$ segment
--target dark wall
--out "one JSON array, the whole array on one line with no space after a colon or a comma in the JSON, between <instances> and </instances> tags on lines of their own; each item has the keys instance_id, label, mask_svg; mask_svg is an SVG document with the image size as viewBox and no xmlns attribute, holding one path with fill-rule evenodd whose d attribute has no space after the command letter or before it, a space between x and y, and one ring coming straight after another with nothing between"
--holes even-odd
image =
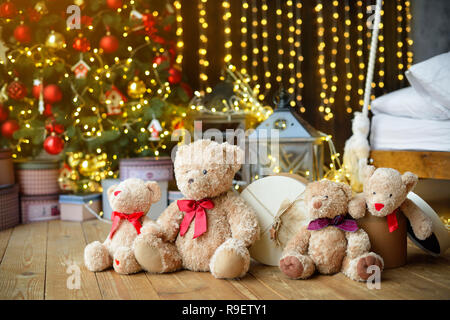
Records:
<instances>
[{"instance_id":1,"label":"dark wall","mask_svg":"<svg viewBox=\"0 0 450 320\"><path fill-rule=\"evenodd\" d=\"M340 18L337 23L338 33L340 40L338 44L337 63L337 74L340 80L336 94L336 102L329 107L333 110L334 117L329 121L325 121L322 113L317 110L320 103L320 81L317 60L317 14L314 8L318 2L313 0L303 0L301 10L302 26L301 43L304 59L301 68L304 83L302 103L307 112L300 114L316 128L326 133L333 135L338 151L342 151L345 141L351 134L351 121L353 114L346 111L349 106L355 111L361 109L358 101L362 98L357 94L358 82L357 76L358 68L358 58L356 54L356 31L357 13L356 0L349 0L350 16L352 23L350 30L351 50L350 64L353 77L351 82L352 86L351 101L346 103L344 99L345 93L343 80L345 76L343 29L344 31L344 0L339 0L338 10ZM405 24L406 20L405 10L398 12L396 5L399 1L385 0L383 21L384 49L385 62L382 67L385 72L384 76L376 76L375 81L384 81L384 88L377 87L373 90L376 96L398 89L407 85L406 78L401 81L397 79L398 71L397 44L399 36L396 31L398 26L397 15L402 16L402 23L403 31L399 37L403 42L406 38ZM183 0L182 7L185 45L183 67L189 82L195 90L199 88L198 75L198 47L199 43L198 24L198 0ZM208 74L211 87L219 81L219 76L223 67L224 44L222 14L222 1L216 0L208 0L206 9L209 26L208 31L208 59L211 64ZM242 0L231 0L232 21L231 21L233 48L233 58L232 63L239 67L241 63L240 58L241 26L240 21ZM276 71L277 53L275 37L275 20L276 0L268 0L269 66L273 75ZM326 48L325 53L328 78L330 73L329 65L332 13L332 0L323 0L323 6ZM364 23L364 51L363 60L367 67L369 37L366 36L367 29ZM272 97L281 85L273 79L272 88L265 101L268 105L272 105ZM287 41L287 30L288 22L287 17L283 13L283 45L285 49L289 48ZM371 15L365 11L366 5L374 5L376 0L363 0L364 21ZM285 89L288 86L288 75L283 77ZM261 63L258 70L260 78L264 75ZM402 49L404 58L408 49L405 44ZM282 0L281 4L285 9L286 1ZM376 73L382 65L377 64ZM287 62L287 54L283 57ZM262 1L255 0L260 5ZM399 2L404 5L405 0ZM248 0L250 5L253 0ZM404 60L405 68L407 64Z\"/></svg>"},{"instance_id":2,"label":"dark wall","mask_svg":"<svg viewBox=\"0 0 450 320\"><path fill-rule=\"evenodd\" d=\"M412 37L414 41L415 62L423 61L438 54L450 51L450 0L414 0L412 3L412 11L414 18L413 22Z\"/></svg>"}]
</instances>

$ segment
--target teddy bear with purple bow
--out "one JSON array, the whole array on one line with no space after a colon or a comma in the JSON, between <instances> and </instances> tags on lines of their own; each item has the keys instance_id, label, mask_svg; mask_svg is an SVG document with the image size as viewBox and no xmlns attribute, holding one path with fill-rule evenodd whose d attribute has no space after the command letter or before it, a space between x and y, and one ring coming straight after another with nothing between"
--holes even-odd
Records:
<instances>
[{"instance_id":1,"label":"teddy bear with purple bow","mask_svg":"<svg viewBox=\"0 0 450 320\"><path fill-rule=\"evenodd\" d=\"M378 267L381 273L384 266L383 258L370 251L370 242L367 233L359 228L355 220L347 218L348 204L352 197L352 191L348 185L328 180L322 180L308 184L305 193L305 200L310 220L309 224L301 228L299 232L290 240L284 249L280 262L280 268L282 272L292 279L307 279L317 270L322 274L333 274L340 271L353 280L366 281L372 273L369 267L373 265Z\"/></svg>"}]
</instances>

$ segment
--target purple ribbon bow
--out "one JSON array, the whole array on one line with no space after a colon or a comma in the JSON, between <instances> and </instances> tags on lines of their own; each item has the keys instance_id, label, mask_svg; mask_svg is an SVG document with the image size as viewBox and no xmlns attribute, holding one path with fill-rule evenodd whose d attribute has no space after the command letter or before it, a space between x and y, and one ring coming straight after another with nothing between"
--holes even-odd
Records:
<instances>
[{"instance_id":1,"label":"purple ribbon bow","mask_svg":"<svg viewBox=\"0 0 450 320\"><path fill-rule=\"evenodd\" d=\"M326 218L322 218L316 219L310 222L307 229L310 230L319 230L331 225L340 229L344 231L353 232L357 231L359 229L355 220L347 219L342 215L340 215L333 218L334 219Z\"/></svg>"}]
</instances>

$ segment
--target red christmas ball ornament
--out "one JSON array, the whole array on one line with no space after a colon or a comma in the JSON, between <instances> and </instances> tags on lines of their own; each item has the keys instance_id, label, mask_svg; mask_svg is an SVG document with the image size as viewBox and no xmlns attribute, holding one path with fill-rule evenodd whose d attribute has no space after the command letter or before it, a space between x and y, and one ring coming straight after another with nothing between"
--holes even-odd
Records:
<instances>
[{"instance_id":1,"label":"red christmas ball ornament","mask_svg":"<svg viewBox=\"0 0 450 320\"><path fill-rule=\"evenodd\" d=\"M60 153L64 148L64 143L63 139L58 136L54 135L51 135L46 138L43 145L45 151L50 154L52 155L56 155Z\"/></svg>"},{"instance_id":2,"label":"red christmas ball ornament","mask_svg":"<svg viewBox=\"0 0 450 320\"><path fill-rule=\"evenodd\" d=\"M106 2L107 6L111 9L116 10L122 7L123 3L122 0L106 0Z\"/></svg>"},{"instance_id":3,"label":"red christmas ball ornament","mask_svg":"<svg viewBox=\"0 0 450 320\"><path fill-rule=\"evenodd\" d=\"M16 100L20 100L24 98L27 94L27 90L25 85L21 82L17 80L15 80L9 84L7 88L8 96L12 99Z\"/></svg>"},{"instance_id":4,"label":"red christmas ball ornament","mask_svg":"<svg viewBox=\"0 0 450 320\"><path fill-rule=\"evenodd\" d=\"M3 136L9 139L12 138L13 134L19 129L19 125L18 125L17 121L11 119L3 123L2 127L1 128L1 132Z\"/></svg>"},{"instance_id":5,"label":"red christmas ball ornament","mask_svg":"<svg viewBox=\"0 0 450 320\"><path fill-rule=\"evenodd\" d=\"M81 52L86 52L90 50L91 48L89 40L85 37L82 37L82 36L75 39L72 46L73 46L74 49Z\"/></svg>"},{"instance_id":6,"label":"red christmas ball ornament","mask_svg":"<svg viewBox=\"0 0 450 320\"><path fill-rule=\"evenodd\" d=\"M46 86L45 85L43 94L44 96L44 101L45 101L52 104L55 103L56 103L62 100L62 92L60 88L56 85L55 84L51 84Z\"/></svg>"},{"instance_id":7,"label":"red christmas ball ornament","mask_svg":"<svg viewBox=\"0 0 450 320\"><path fill-rule=\"evenodd\" d=\"M99 46L106 53L112 53L116 51L119 47L119 40L113 35L111 35L108 31L107 35L101 38Z\"/></svg>"},{"instance_id":8,"label":"red christmas ball ornament","mask_svg":"<svg viewBox=\"0 0 450 320\"><path fill-rule=\"evenodd\" d=\"M0 106L0 122L2 122L8 119L9 113L9 112L8 108L4 106L1 103Z\"/></svg>"},{"instance_id":9,"label":"red christmas ball ornament","mask_svg":"<svg viewBox=\"0 0 450 320\"><path fill-rule=\"evenodd\" d=\"M13 2L8 1L6 2L1 4L0 7L0 17L3 18L12 18L16 15L17 11L16 7Z\"/></svg>"},{"instance_id":10,"label":"red christmas ball ornament","mask_svg":"<svg viewBox=\"0 0 450 320\"><path fill-rule=\"evenodd\" d=\"M181 72L177 69L173 67L168 70L169 74L168 80L170 84L176 84L180 82L181 80Z\"/></svg>"},{"instance_id":11,"label":"red christmas ball ornament","mask_svg":"<svg viewBox=\"0 0 450 320\"><path fill-rule=\"evenodd\" d=\"M16 40L17 41L21 43L27 43L31 42L31 30L27 25L23 24L17 26L14 31L14 37Z\"/></svg>"}]
</instances>

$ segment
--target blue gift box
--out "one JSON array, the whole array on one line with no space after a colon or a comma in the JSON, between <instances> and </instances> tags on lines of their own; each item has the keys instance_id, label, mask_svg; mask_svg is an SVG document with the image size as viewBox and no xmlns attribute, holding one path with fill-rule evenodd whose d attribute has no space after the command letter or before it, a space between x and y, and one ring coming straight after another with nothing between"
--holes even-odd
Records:
<instances>
[{"instance_id":1,"label":"blue gift box","mask_svg":"<svg viewBox=\"0 0 450 320\"><path fill-rule=\"evenodd\" d=\"M95 217L95 214L100 214L101 210L101 203L102 193L95 193L93 194L63 194L59 196L59 201L61 213L61 220L74 221L82 221L96 218Z\"/></svg>"}]
</instances>

